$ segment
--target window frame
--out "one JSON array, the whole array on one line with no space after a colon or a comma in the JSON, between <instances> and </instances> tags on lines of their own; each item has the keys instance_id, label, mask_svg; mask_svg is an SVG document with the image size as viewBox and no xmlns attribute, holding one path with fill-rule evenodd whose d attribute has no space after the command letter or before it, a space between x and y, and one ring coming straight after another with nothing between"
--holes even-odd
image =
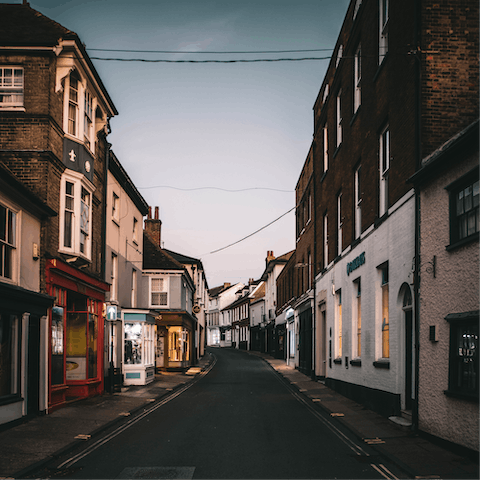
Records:
<instances>
[{"instance_id":1,"label":"window frame","mask_svg":"<svg viewBox=\"0 0 480 480\"><path fill-rule=\"evenodd\" d=\"M160 275L149 275L149 302L150 308L159 309L168 309L170 305L169 284L169 275L158 274ZM152 293L166 293L166 304L164 305L158 304L154 304L152 300ZM153 279L162 279L163 281L162 290L153 290Z\"/></svg>"},{"instance_id":2,"label":"window frame","mask_svg":"<svg viewBox=\"0 0 480 480\"><path fill-rule=\"evenodd\" d=\"M361 235L362 231L362 223L361 206L362 202L361 181L361 164L355 169L354 176L354 229L355 239L359 239Z\"/></svg>"},{"instance_id":3,"label":"window frame","mask_svg":"<svg viewBox=\"0 0 480 480\"><path fill-rule=\"evenodd\" d=\"M0 111L19 110L25 111L24 102L25 78L25 72L23 66L13 65L2 65L0 68ZM12 70L12 85L5 85L5 70ZM15 71L21 71L21 85L15 85ZM9 102L2 101L4 96L18 97L22 99L21 100Z\"/></svg>"},{"instance_id":4,"label":"window frame","mask_svg":"<svg viewBox=\"0 0 480 480\"><path fill-rule=\"evenodd\" d=\"M342 192L337 193L337 256L341 255L343 251L343 230L342 207Z\"/></svg>"},{"instance_id":5,"label":"window frame","mask_svg":"<svg viewBox=\"0 0 480 480\"><path fill-rule=\"evenodd\" d=\"M337 150L341 145L343 140L343 129L342 122L343 124L342 111L342 89L340 89L337 94L336 99L336 146Z\"/></svg>"},{"instance_id":6,"label":"window frame","mask_svg":"<svg viewBox=\"0 0 480 480\"><path fill-rule=\"evenodd\" d=\"M19 239L20 211L3 201L0 201L0 205L5 211L5 239L0 238L0 278L2 282L17 283L18 279L18 266L19 258L18 253L20 245L17 245L17 239ZM10 277L5 275L5 269L7 254L10 251L9 260Z\"/></svg>"},{"instance_id":7,"label":"window frame","mask_svg":"<svg viewBox=\"0 0 480 480\"><path fill-rule=\"evenodd\" d=\"M325 174L328 170L329 165L328 148L328 126L326 122L323 127L323 165L324 172Z\"/></svg>"},{"instance_id":8,"label":"window frame","mask_svg":"<svg viewBox=\"0 0 480 480\"><path fill-rule=\"evenodd\" d=\"M70 170L66 170L63 174L61 180L60 196L59 237L59 252L69 255L81 256L91 262L92 255L92 242L93 234L92 229L93 225L92 221L93 215L93 194L95 190L94 186L83 174ZM65 212L67 211L66 198L66 183L71 183L74 187L73 196L71 196L74 200L73 210L67 210L73 213L71 242L71 246L65 246ZM82 189L88 193L89 197L88 223L89 229L87 233L87 241L85 251L81 251L80 239L81 235L81 219Z\"/></svg>"},{"instance_id":9,"label":"window frame","mask_svg":"<svg viewBox=\"0 0 480 480\"><path fill-rule=\"evenodd\" d=\"M389 193L388 188L388 180L390 168L391 144L389 125L386 125L382 130L379 137L379 212L379 217L381 217L388 212L389 203L388 200Z\"/></svg>"},{"instance_id":10,"label":"window frame","mask_svg":"<svg viewBox=\"0 0 480 480\"><path fill-rule=\"evenodd\" d=\"M361 85L362 75L361 68L362 64L361 59L361 44L359 44L355 52L354 57L354 104L353 113L355 114L358 110L361 104Z\"/></svg>"},{"instance_id":11,"label":"window frame","mask_svg":"<svg viewBox=\"0 0 480 480\"><path fill-rule=\"evenodd\" d=\"M0 405L17 401L21 398L22 359L21 355L22 349L22 331L23 315L20 313L15 313L7 309L0 308L0 322L3 322L2 316L6 316L13 324L10 345L9 359L10 363L10 367L9 372L12 377L10 381L10 392L0 396Z\"/></svg>"},{"instance_id":12,"label":"window frame","mask_svg":"<svg viewBox=\"0 0 480 480\"><path fill-rule=\"evenodd\" d=\"M327 268L329 262L328 261L328 214L324 212L323 219L323 250L324 264L323 268Z\"/></svg>"},{"instance_id":13,"label":"window frame","mask_svg":"<svg viewBox=\"0 0 480 480\"><path fill-rule=\"evenodd\" d=\"M475 205L475 197L474 193L475 183L479 189L479 168L475 167L474 169L453 182L445 188L449 196L449 239L450 243L445 249L451 250L476 240L478 240L480 227L479 214L479 205ZM457 208L457 195L470 186L472 187L472 208L468 209L467 212L473 212L476 223L476 231L463 237L461 237L459 230L460 223ZM480 191L479 193L479 201L480 199ZM461 215L465 215L464 211ZM477 213L475 216L475 209Z\"/></svg>"},{"instance_id":14,"label":"window frame","mask_svg":"<svg viewBox=\"0 0 480 480\"><path fill-rule=\"evenodd\" d=\"M388 52L388 35L389 13L389 0L379 0L379 39L378 60L378 64L381 65L385 58Z\"/></svg>"},{"instance_id":15,"label":"window frame","mask_svg":"<svg viewBox=\"0 0 480 480\"><path fill-rule=\"evenodd\" d=\"M448 366L449 364L448 383L448 390L443 391L446 395L469 399L478 401L479 395L479 377L478 372L479 368L478 351L479 325L479 311L467 312L450 314L445 317L449 324L450 332ZM470 362L465 362L465 353L465 348L462 348L462 354L457 356L460 352L458 342L459 334L462 330L467 331L476 337L476 348L473 349L474 353L473 358ZM475 379L473 387L469 388L459 384L462 376L459 371L460 367L466 363L473 363Z\"/></svg>"}]
</instances>

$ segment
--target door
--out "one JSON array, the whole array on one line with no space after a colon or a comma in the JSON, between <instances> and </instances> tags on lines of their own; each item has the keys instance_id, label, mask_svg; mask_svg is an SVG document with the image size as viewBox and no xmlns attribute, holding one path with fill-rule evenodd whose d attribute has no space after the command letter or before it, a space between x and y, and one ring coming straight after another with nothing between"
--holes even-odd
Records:
<instances>
[{"instance_id":1,"label":"door","mask_svg":"<svg viewBox=\"0 0 480 480\"><path fill-rule=\"evenodd\" d=\"M35 415L39 413L39 399L40 377L40 317L31 315L29 318L28 337L28 362L27 385L27 415Z\"/></svg>"},{"instance_id":2,"label":"door","mask_svg":"<svg viewBox=\"0 0 480 480\"><path fill-rule=\"evenodd\" d=\"M406 348L405 355L405 362L406 360L405 369L405 410L411 410L412 406L412 383L413 365L412 367L413 359L413 340L412 313L412 309L407 309L409 310L405 310L405 336L406 334L405 343Z\"/></svg>"},{"instance_id":3,"label":"door","mask_svg":"<svg viewBox=\"0 0 480 480\"><path fill-rule=\"evenodd\" d=\"M312 372L312 312L310 308L299 314L300 325L299 323L299 370L306 375L310 376Z\"/></svg>"}]
</instances>

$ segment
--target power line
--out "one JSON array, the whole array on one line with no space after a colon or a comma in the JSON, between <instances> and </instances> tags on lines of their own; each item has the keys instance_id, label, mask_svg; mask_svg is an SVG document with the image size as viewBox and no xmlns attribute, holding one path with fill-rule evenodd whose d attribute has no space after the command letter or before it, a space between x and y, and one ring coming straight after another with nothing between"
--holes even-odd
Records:
<instances>
[{"instance_id":1,"label":"power line","mask_svg":"<svg viewBox=\"0 0 480 480\"><path fill-rule=\"evenodd\" d=\"M91 57L89 58L93 60L106 61L131 62L158 63L217 63L221 64L232 63L249 63L272 62L284 62L303 61L326 60L330 60L330 56L326 57L315 57L293 58L264 59L249 59L227 60L177 60L153 59L131 58L133 59L117 58Z\"/></svg>"},{"instance_id":2,"label":"power line","mask_svg":"<svg viewBox=\"0 0 480 480\"><path fill-rule=\"evenodd\" d=\"M295 210L296 207L292 207L289 211L286 212L276 219L262 227L256 231L231 244L203 255L201 255L201 257L219 252L239 243L251 237L269 226L276 222L289 213L294 210Z\"/></svg>"},{"instance_id":3,"label":"power line","mask_svg":"<svg viewBox=\"0 0 480 480\"><path fill-rule=\"evenodd\" d=\"M157 53L166 54L266 54L289 53L321 52L322 51L332 51L332 48L324 49L310 49L288 50L274 50L252 51L183 51L175 50L177 51L163 50L144 50L122 49L113 49L91 48L87 48L87 51L117 52L128 53L152 53L159 54Z\"/></svg>"},{"instance_id":4,"label":"power line","mask_svg":"<svg viewBox=\"0 0 480 480\"><path fill-rule=\"evenodd\" d=\"M252 187L240 189L227 189L219 187L208 186L204 187L186 188L177 187L165 185L155 185L157 186L141 187L136 188L146 190L146 189L163 188L168 188L183 191L188 191L205 190L209 189L214 190L218 190L228 192L242 192L252 190L264 190L282 192L292 193L295 191L289 190L278 189L266 187Z\"/></svg>"}]
</instances>

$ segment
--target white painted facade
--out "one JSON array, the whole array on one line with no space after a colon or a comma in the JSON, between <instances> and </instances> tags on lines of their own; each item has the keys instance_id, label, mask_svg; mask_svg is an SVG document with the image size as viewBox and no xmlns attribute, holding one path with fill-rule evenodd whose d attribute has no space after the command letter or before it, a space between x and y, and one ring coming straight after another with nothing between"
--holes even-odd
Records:
<instances>
[{"instance_id":1,"label":"white painted facade","mask_svg":"<svg viewBox=\"0 0 480 480\"><path fill-rule=\"evenodd\" d=\"M326 377L349 384L353 384L400 396L401 408L405 409L405 312L402 307L406 287L411 288L413 283L414 233L414 193L412 189L388 210L389 216L377 228L373 225L362 234L360 242L353 249L349 246L342 254L340 259L328 265L327 271L316 278L316 315L314 328L316 337L315 372L319 376L322 363L326 359ZM388 264L389 356L384 358L382 350L382 267ZM361 282L361 352L358 352L357 312L358 278ZM409 358L410 365L414 365L414 358ZM365 261L355 260L362 256ZM324 317L326 325L321 325Z\"/></svg>"}]
</instances>

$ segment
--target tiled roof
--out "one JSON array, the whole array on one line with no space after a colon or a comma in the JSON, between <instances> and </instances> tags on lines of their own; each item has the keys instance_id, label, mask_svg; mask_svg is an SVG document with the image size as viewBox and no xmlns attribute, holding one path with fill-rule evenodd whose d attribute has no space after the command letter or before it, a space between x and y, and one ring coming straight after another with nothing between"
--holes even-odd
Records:
<instances>
[{"instance_id":1,"label":"tiled roof","mask_svg":"<svg viewBox=\"0 0 480 480\"><path fill-rule=\"evenodd\" d=\"M27 5L19 4L0 4L0 46L54 46L58 44L59 38L78 38L76 34Z\"/></svg>"},{"instance_id":2,"label":"tiled roof","mask_svg":"<svg viewBox=\"0 0 480 480\"><path fill-rule=\"evenodd\" d=\"M162 249L166 252L172 257L182 264L202 264L201 260L178 253L167 249Z\"/></svg>"},{"instance_id":3,"label":"tiled roof","mask_svg":"<svg viewBox=\"0 0 480 480\"><path fill-rule=\"evenodd\" d=\"M147 232L144 232L143 237L143 269L173 270L179 270L183 271L184 269L183 265L176 260L169 254L159 247L157 243L151 238Z\"/></svg>"}]
</instances>

